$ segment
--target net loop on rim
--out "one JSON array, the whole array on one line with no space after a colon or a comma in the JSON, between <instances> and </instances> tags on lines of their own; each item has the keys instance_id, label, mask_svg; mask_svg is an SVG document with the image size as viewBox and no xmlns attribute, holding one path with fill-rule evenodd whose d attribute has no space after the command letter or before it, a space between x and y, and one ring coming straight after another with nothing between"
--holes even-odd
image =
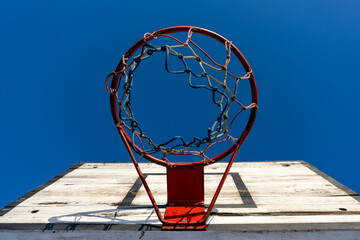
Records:
<instances>
[{"instance_id":1,"label":"net loop on rim","mask_svg":"<svg viewBox=\"0 0 360 240\"><path fill-rule=\"evenodd\" d=\"M224 65L219 64L211 57L191 39L193 28L190 28L185 42L179 40L173 36L165 34L159 34L155 36L153 33L146 33L143 39L145 43L143 44L139 55L133 57L129 64L123 55L123 69L117 72L113 72L108 75L105 82L107 91L116 95L119 105L119 115L123 125L127 129L131 132L130 137L133 150L139 154L151 154L162 151L164 160L168 154L189 155L198 155L204 159L208 159L205 154L206 150L215 145L230 140L234 142L238 140L229 135L229 131L234 121L239 114L245 110L258 107L256 103L252 103L247 106L243 105L236 97L239 82L244 79L249 79L252 74L251 68L244 76L239 77L227 71L231 58L232 41L225 41L226 59ZM207 135L204 137L193 137L189 140L180 136L176 136L160 144L155 143L142 129L135 117L131 105L131 95L134 82L135 71L144 60L148 59L155 54L165 54L165 70L170 74L187 74L188 85L194 89L204 89L211 92L212 102L218 109L218 116L212 125L207 130ZM148 43L149 39L154 39L160 36L168 37L176 41L179 45L170 45L156 46ZM183 70L173 70L170 65L169 58L174 58L179 60L183 66ZM202 70L201 74L197 73L190 68L187 61L191 59L196 60ZM219 80L204 69L206 68L224 72L224 80ZM236 104L240 106L241 110L237 112L233 118L229 120L229 109L232 104ZM120 77L116 89L108 89L110 79ZM235 79L235 87L232 92L226 81L229 76ZM196 53L189 43L190 43L206 57L211 63L207 62ZM123 77L125 78L123 82L124 91L120 98L118 94L118 90ZM193 55L188 55L178 52L181 47L186 47ZM194 79L204 80L203 83L194 83ZM135 145L135 141L140 143L140 150ZM204 146L203 150L197 151L200 146ZM147 143L147 148L143 141Z\"/></svg>"}]
</instances>

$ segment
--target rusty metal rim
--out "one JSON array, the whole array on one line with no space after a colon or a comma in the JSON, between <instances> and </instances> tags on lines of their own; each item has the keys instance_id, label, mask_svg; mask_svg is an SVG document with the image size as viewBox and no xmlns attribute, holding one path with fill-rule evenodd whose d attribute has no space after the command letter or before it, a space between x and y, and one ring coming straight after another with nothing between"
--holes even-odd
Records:
<instances>
[{"instance_id":1,"label":"rusty metal rim","mask_svg":"<svg viewBox=\"0 0 360 240\"><path fill-rule=\"evenodd\" d=\"M158 30L144 37L135 43L126 53L123 57L124 59L128 60L141 46L162 34L169 34L179 32L188 32L191 28L191 31L197 33L213 38L223 44L229 41L222 36L212 31L202 28L190 26L177 26L173 27L170 27ZM179 163L169 162L174 166L185 166L208 165L222 160L234 152L238 145L241 145L251 130L256 118L257 108L252 108L251 111L248 122L243 132L236 143L222 153L212 158L189 163ZM123 140L132 145L132 141L124 129L117 110L117 100L115 94L110 94L110 105L114 122L118 126L118 132L122 131L124 135L120 134ZM246 72L250 72L251 68L245 58L236 46L232 45L231 50L233 53L241 63ZM252 103L258 104L258 93L254 75L252 71L249 79L252 96ZM146 153L141 155L145 160L164 166L168 166L168 163L161 159L155 157ZM111 86L112 89L116 89L119 81L119 76L114 77ZM124 66L123 59L121 59L115 71L117 72L122 70ZM133 145L140 150L140 148L135 144Z\"/></svg>"}]
</instances>

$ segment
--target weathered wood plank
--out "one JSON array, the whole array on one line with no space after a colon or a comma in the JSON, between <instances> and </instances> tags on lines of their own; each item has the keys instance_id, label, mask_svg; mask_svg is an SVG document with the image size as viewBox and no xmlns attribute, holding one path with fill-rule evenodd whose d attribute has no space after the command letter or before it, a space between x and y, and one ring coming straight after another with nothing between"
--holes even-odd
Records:
<instances>
[{"instance_id":1,"label":"weathered wood plank","mask_svg":"<svg viewBox=\"0 0 360 240\"><path fill-rule=\"evenodd\" d=\"M226 225L237 224L264 224L287 223L360 223L360 203L356 194L311 168L303 162L297 161L283 161L279 162L247 162L235 163L226 181L213 212L212 224ZM14 202L0 219L0 223L47 223L51 222L64 223L94 223L131 224L144 223L159 224L143 186L133 187L138 179L136 172L131 163L85 163L80 166L46 185L26 199ZM158 204L162 205L166 204L166 169L157 165L146 163L139 163ZM217 187L227 163L218 163L205 168L205 203L209 203ZM128 205L119 206L124 198L131 196L126 201ZM249 205L249 198L254 203Z\"/></svg>"}]
</instances>

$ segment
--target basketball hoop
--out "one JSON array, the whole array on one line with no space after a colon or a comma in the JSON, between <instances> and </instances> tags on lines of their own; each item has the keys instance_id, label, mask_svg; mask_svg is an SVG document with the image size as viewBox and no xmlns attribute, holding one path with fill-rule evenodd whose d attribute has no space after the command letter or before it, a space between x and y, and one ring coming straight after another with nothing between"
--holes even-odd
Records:
<instances>
[{"instance_id":1,"label":"basketball hoop","mask_svg":"<svg viewBox=\"0 0 360 240\"><path fill-rule=\"evenodd\" d=\"M255 120L258 104L257 88L253 72L245 58L232 42L218 34L202 28L187 26L178 26L163 29L147 34L137 42L124 54L115 71L109 74L106 79L106 89L110 94L110 102L112 114L115 124L150 199L159 219L163 224L163 230L182 229L189 229L204 230L209 216L241 145L245 140L250 132ZM135 86L137 70L145 60L149 62L155 55L164 57L165 62L164 67L167 73L184 76L190 88L206 91L211 100L209 102L215 106L217 116L212 125L208 127L205 136L175 136L163 142L156 142L152 137L147 135L136 118L132 106L132 91ZM167 167L168 201L164 218L144 177L135 157L134 152L146 160ZM211 202L205 212L204 195L204 166L215 163L233 154L231 157ZM224 64L220 64L193 39L195 35L215 40L223 45L225 58ZM241 81L249 82L251 98L247 104L243 103L239 94L239 85ZM247 121L241 134L232 130L239 120L239 114L250 111ZM189 162L174 162L168 156L189 156L199 156L200 160ZM207 151L223 144L225 146L224 151L212 157L208 156ZM243 74L239 75L240 68L231 69L231 65L234 61L238 62ZM171 64L174 60L178 62L179 69L175 69ZM192 70L190 62L197 67L199 71ZM183 38L176 36L183 33Z\"/></svg>"}]
</instances>

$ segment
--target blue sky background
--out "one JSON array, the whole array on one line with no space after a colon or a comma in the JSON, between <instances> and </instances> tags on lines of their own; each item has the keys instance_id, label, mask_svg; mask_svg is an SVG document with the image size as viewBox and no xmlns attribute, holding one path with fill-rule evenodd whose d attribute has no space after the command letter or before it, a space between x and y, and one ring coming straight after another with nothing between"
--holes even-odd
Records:
<instances>
[{"instance_id":1,"label":"blue sky background","mask_svg":"<svg viewBox=\"0 0 360 240\"><path fill-rule=\"evenodd\" d=\"M360 73L360 28L359 1L309 1L186 1L104 1L100 3L96 1L5 1L0 9L0 74L1 78L0 97L1 116L0 121L0 155L2 170L0 176L1 197L0 208L64 171L71 165L81 161L130 161L113 123L109 106L109 96L104 89L105 76L114 69L124 52L145 33L169 26L191 25L210 29L228 38L242 51L254 71L258 86L260 107L254 128L238 155L237 161L292 160L305 160L355 191L360 192L358 173L359 165L359 135L360 109L359 105Z\"/></svg>"}]
</instances>

